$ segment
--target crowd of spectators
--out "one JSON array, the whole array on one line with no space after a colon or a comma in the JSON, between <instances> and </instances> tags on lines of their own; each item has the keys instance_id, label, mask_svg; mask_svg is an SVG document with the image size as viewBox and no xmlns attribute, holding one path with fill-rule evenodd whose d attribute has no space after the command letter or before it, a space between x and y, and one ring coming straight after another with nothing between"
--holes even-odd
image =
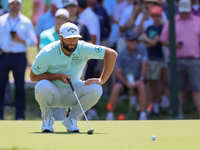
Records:
<instances>
[{"instance_id":1,"label":"crowd of spectators","mask_svg":"<svg viewBox=\"0 0 200 150\"><path fill-rule=\"evenodd\" d=\"M169 9L166 0L33 0L33 13L31 18L29 19L21 13L19 13L23 4L23 0L0 0L0 67L1 71L0 80L0 120L3 120L3 112L4 104L10 104L11 102L8 74L11 69L14 75L16 92L15 95L16 120L24 120L25 103L24 88L24 72L27 64L25 54L27 46L37 45L39 51L46 45L59 39L59 29L62 24L66 22L72 22L78 26L83 40L94 44L107 46L116 50L119 54L114 71L110 78L103 87L104 95L108 97L108 102L107 109L101 111L107 111L106 120L115 120L114 111L122 94L126 94L131 93L131 101L130 105L136 104L140 113L139 119L144 120L148 119L148 115L160 115L159 107L170 108L170 100L169 84L170 78L169 73L170 69L169 64L170 60L169 39ZM192 97L196 106L200 117L200 19L200 0L174 0L175 20L177 71L178 81L177 79L179 104L179 112L178 119L184 119L183 109L183 103L187 101L185 98L190 90L192 93ZM100 76L103 66L103 61L95 60L89 60L85 70L84 79ZM94 106L87 113L89 119L99 118ZM59 118L60 114L65 114L66 110L55 110ZM11 59L14 61L7 61Z\"/></svg>"}]
</instances>

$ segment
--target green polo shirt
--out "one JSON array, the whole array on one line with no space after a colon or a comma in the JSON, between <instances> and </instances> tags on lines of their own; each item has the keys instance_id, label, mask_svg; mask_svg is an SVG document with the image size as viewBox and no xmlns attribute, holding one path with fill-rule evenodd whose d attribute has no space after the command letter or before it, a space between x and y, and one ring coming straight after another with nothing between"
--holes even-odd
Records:
<instances>
[{"instance_id":1,"label":"green polo shirt","mask_svg":"<svg viewBox=\"0 0 200 150\"><path fill-rule=\"evenodd\" d=\"M45 47L47 45L51 43L59 40L59 35L57 32L56 34L55 27L54 25L52 28L45 30L40 34L40 43L39 48L41 49Z\"/></svg>"},{"instance_id":2,"label":"green polo shirt","mask_svg":"<svg viewBox=\"0 0 200 150\"><path fill-rule=\"evenodd\" d=\"M35 61L33 63L32 68L31 68L34 74L39 75L45 73L63 73L70 76L73 83L74 84L81 81L80 80L84 67L89 59L103 59L105 52L105 47L95 45L82 41L79 40L77 46L76 50L72 53L70 57L66 56L63 52L60 45L60 41L57 41L50 44L46 46L40 51L36 57ZM55 80L51 82L54 83L57 87L64 88L68 88L69 86L68 84L64 83L60 80Z\"/></svg>"}]
</instances>

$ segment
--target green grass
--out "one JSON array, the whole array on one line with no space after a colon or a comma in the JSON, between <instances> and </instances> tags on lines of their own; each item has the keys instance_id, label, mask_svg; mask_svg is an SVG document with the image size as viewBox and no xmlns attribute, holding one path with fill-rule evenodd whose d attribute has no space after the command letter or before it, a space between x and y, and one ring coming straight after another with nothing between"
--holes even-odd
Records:
<instances>
[{"instance_id":1,"label":"green grass","mask_svg":"<svg viewBox=\"0 0 200 150\"><path fill-rule=\"evenodd\" d=\"M177 150L200 149L200 143L199 145L200 138L199 134L200 130L200 120L185 120L183 121L90 121L91 125L95 130L93 135L87 135L88 127L87 123L84 121L79 121L78 125L80 128L80 133L75 134L66 132L65 127L61 123L61 121L56 121L54 124L55 133L41 133L40 126L41 128L41 121L0 121L0 140L1 141L0 148L3 149L22 150L20 149L29 150L62 150L67 149L80 150L78 149L85 150L134 150L132 149L141 150L170 150L168 149ZM156 140L154 141L150 139L152 135L156 135Z\"/></svg>"}]
</instances>

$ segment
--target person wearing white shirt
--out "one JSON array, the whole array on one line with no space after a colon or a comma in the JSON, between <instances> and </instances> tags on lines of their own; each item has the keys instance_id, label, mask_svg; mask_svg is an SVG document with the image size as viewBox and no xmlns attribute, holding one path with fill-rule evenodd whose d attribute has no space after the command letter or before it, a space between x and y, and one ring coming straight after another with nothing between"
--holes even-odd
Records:
<instances>
[{"instance_id":1,"label":"person wearing white shirt","mask_svg":"<svg viewBox=\"0 0 200 150\"><path fill-rule=\"evenodd\" d=\"M138 4L136 0L127 0L128 6L123 10L120 21L119 22L120 32L123 33L130 29L132 29L134 27L134 23L136 19L136 18L140 12L141 10L141 5Z\"/></svg>"},{"instance_id":2,"label":"person wearing white shirt","mask_svg":"<svg viewBox=\"0 0 200 150\"><path fill-rule=\"evenodd\" d=\"M83 24L87 26L88 29L91 36L91 40L93 44L99 45L100 43L100 25L99 20L96 14L92 11L91 7L87 7L87 0L78 0L78 11L79 17L78 22Z\"/></svg>"},{"instance_id":3,"label":"person wearing white shirt","mask_svg":"<svg viewBox=\"0 0 200 150\"><path fill-rule=\"evenodd\" d=\"M30 19L29 19L20 12L22 0L8 0L10 12L2 16L0 16L0 49L1 47L0 56L0 68L1 72L0 79L0 120L3 120L3 113L4 101L3 103L6 84L8 80L8 75L11 70L13 73L15 84L15 106L16 114L15 119L18 120L24 120L25 118L25 99L24 76L27 63L26 54L26 48L29 46L36 45L37 43L37 39L34 32L33 27L33 26Z\"/></svg>"},{"instance_id":4,"label":"person wearing white shirt","mask_svg":"<svg viewBox=\"0 0 200 150\"><path fill-rule=\"evenodd\" d=\"M144 12L142 13L140 13L137 18L135 22L135 26L137 26L137 35L139 36L146 31L146 29L150 26L154 24L154 22L151 16L150 15L149 11L150 9L151 8L156 5L160 6L160 1L158 0L145 0L145 4L147 9L142 11ZM165 23L167 21L167 17L165 13L163 11L162 14L162 18Z\"/></svg>"}]
</instances>

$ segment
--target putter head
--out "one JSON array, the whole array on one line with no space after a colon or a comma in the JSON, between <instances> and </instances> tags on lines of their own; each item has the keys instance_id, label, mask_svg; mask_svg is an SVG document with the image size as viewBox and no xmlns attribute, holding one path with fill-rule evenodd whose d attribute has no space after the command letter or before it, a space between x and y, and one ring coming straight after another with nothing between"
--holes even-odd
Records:
<instances>
[{"instance_id":1,"label":"putter head","mask_svg":"<svg viewBox=\"0 0 200 150\"><path fill-rule=\"evenodd\" d=\"M92 128L89 130L88 130L87 134L92 135L94 131L94 129Z\"/></svg>"}]
</instances>

